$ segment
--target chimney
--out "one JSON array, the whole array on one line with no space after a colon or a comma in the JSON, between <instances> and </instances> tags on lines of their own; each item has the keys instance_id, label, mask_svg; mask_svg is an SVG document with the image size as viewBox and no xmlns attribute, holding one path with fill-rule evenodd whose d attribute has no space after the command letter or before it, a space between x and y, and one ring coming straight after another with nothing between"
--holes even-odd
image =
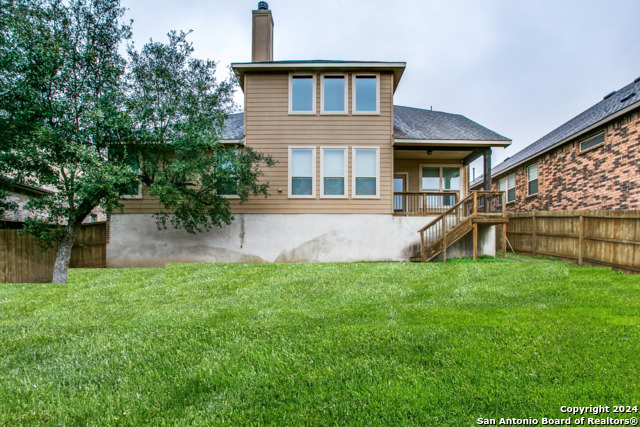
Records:
<instances>
[{"instance_id":1,"label":"chimney","mask_svg":"<svg viewBox=\"0 0 640 427\"><path fill-rule=\"evenodd\" d=\"M258 4L258 10L251 11L253 20L252 27L252 62L260 62L273 61L273 27L274 27L272 15L268 5L266 1L260 1Z\"/></svg>"}]
</instances>

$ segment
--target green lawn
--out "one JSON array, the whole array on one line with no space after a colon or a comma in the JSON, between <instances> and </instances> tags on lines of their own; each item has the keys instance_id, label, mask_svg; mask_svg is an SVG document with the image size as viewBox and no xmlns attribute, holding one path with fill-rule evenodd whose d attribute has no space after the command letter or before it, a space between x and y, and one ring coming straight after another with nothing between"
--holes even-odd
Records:
<instances>
[{"instance_id":1,"label":"green lawn","mask_svg":"<svg viewBox=\"0 0 640 427\"><path fill-rule=\"evenodd\" d=\"M205 424L254 425L476 425L478 418L567 418L560 406L640 405L640 278L597 268L576 268L565 263L513 257L506 261L488 258L479 263L227 264L173 264L164 269L71 270L69 285L39 284L0 284L0 425L32 424L73 425Z\"/></svg>"}]
</instances>

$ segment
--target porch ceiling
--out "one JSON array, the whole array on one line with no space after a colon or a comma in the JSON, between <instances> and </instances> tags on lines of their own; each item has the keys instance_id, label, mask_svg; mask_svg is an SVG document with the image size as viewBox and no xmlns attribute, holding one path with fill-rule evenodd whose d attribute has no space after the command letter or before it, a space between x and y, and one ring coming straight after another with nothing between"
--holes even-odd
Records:
<instances>
[{"instance_id":1,"label":"porch ceiling","mask_svg":"<svg viewBox=\"0 0 640 427\"><path fill-rule=\"evenodd\" d=\"M462 160L471 154L473 150L461 151L455 151L445 150L447 151L433 149L431 154L427 154L427 147L423 150L404 150L396 148L394 151L394 158L397 159L426 160L430 161L433 160Z\"/></svg>"}]
</instances>

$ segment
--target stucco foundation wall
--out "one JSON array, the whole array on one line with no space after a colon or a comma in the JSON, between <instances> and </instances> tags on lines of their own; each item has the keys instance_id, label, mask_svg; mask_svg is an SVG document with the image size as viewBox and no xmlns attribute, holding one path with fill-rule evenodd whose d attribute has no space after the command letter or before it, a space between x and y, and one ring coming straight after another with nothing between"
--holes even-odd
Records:
<instances>
[{"instance_id":1,"label":"stucco foundation wall","mask_svg":"<svg viewBox=\"0 0 640 427\"><path fill-rule=\"evenodd\" d=\"M417 231L432 219L428 217L401 217L389 215L273 214L238 214L231 225L214 229L209 232L192 235L178 229L158 230L152 215L142 214L116 214L111 217L109 242L107 246L107 267L162 267L168 262L341 262L364 261L407 261L419 252L419 235ZM495 255L494 232L481 232L479 236L481 255ZM448 258L472 255L472 246L466 237L448 249Z\"/></svg>"}]
</instances>

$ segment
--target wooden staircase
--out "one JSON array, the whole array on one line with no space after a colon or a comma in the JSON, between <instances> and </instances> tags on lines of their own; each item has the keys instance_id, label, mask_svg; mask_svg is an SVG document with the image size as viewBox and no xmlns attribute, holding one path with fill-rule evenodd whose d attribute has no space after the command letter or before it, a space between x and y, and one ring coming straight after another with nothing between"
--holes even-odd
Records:
<instances>
[{"instance_id":1,"label":"wooden staircase","mask_svg":"<svg viewBox=\"0 0 640 427\"><path fill-rule=\"evenodd\" d=\"M442 253L443 261L446 262L446 256L447 248L469 233L473 231L474 241L474 259L477 260L478 248L477 228L479 223L490 224L503 224L508 222L504 202L503 204L504 192L480 191L474 192L440 215L418 231L420 235L420 255L410 260L424 262L429 261ZM504 244L507 239L503 238L503 258L506 254Z\"/></svg>"}]
</instances>

